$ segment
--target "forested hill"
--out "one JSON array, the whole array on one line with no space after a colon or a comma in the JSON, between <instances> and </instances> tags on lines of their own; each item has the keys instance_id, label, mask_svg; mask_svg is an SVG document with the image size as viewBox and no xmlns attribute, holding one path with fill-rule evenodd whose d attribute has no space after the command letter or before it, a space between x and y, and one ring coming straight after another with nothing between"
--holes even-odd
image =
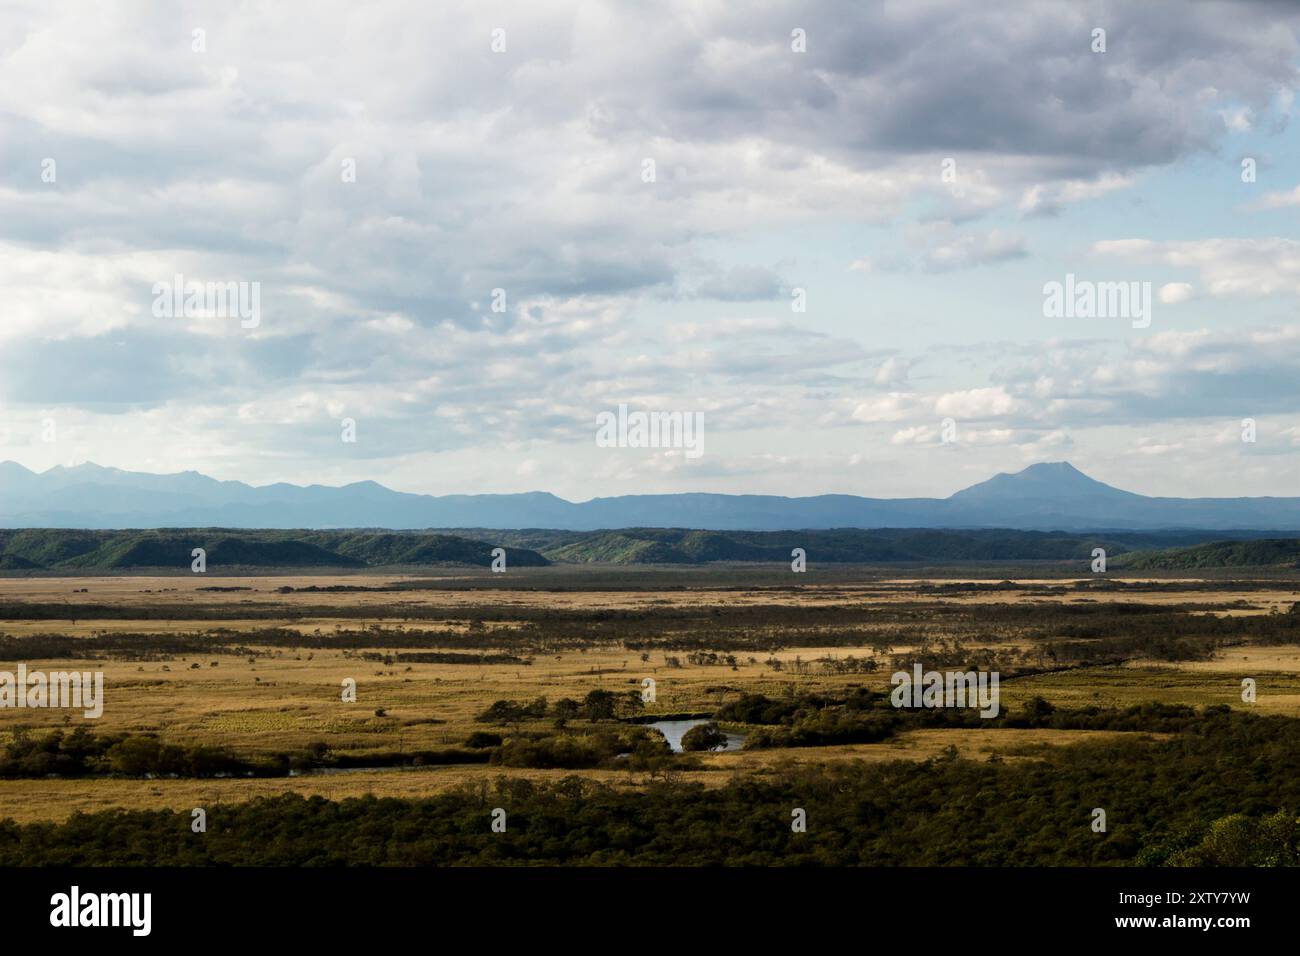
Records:
<instances>
[{"instance_id":1,"label":"forested hill","mask_svg":"<svg viewBox=\"0 0 1300 956\"><path fill-rule=\"evenodd\" d=\"M1269 567L1300 568L1300 538L1236 541L1218 541L1195 546L1129 554L1117 562L1118 567L1136 570L1182 570L1227 567Z\"/></svg>"},{"instance_id":2,"label":"forested hill","mask_svg":"<svg viewBox=\"0 0 1300 956\"><path fill-rule=\"evenodd\" d=\"M86 572L145 569L190 569L193 549L205 549L207 570L237 569L291 569L324 568L349 569L390 566L491 565L492 551L500 543L437 533L262 531L215 529L182 529L158 531L85 531L58 529L0 530L0 571L47 570ZM533 550L508 547L507 566L541 566L550 562Z\"/></svg>"},{"instance_id":3,"label":"forested hill","mask_svg":"<svg viewBox=\"0 0 1300 956\"><path fill-rule=\"evenodd\" d=\"M1221 541L1221 532L1096 533L1090 534L983 529L957 530L899 529L756 532L725 532L684 529L633 528L607 531L453 529L434 532L190 529L109 531L56 529L0 530L0 571L86 573L162 569L189 570L193 548L204 548L208 570L415 568L445 566L489 566L494 547L506 547L508 568L553 564L694 565L716 562L790 562L795 548L802 548L809 563L909 563L946 564L971 562L1090 561L1094 547L1105 549L1114 569L1148 570L1246 566L1298 566L1300 539Z\"/></svg>"},{"instance_id":4,"label":"forested hill","mask_svg":"<svg viewBox=\"0 0 1300 956\"><path fill-rule=\"evenodd\" d=\"M790 562L794 548L803 548L809 562L842 563L949 562L1040 560L1072 560L1088 558L1094 547L1106 547L1109 553L1118 554L1140 548L1158 548L1207 540L1182 532L1159 534L1121 533L1105 535L984 529L960 530L905 529L855 529L758 532L644 528L589 532L534 530L496 532L497 537L505 543L536 550L555 563L696 564L712 562ZM473 529L455 533L478 534Z\"/></svg>"}]
</instances>

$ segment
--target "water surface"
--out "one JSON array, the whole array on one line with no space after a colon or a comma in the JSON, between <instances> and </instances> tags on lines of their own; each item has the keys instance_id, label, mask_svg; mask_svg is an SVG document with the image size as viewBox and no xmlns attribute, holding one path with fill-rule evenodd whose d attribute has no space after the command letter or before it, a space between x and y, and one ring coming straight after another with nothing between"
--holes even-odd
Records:
<instances>
[{"instance_id":1,"label":"water surface","mask_svg":"<svg viewBox=\"0 0 1300 956\"><path fill-rule=\"evenodd\" d=\"M646 726L659 730L665 737L672 751L678 753L682 752L682 737L693 727L712 722L707 719L687 719L685 720L666 720L649 723ZM738 750L742 747L744 739L743 735L732 734L728 733L726 745L718 748L718 752Z\"/></svg>"}]
</instances>

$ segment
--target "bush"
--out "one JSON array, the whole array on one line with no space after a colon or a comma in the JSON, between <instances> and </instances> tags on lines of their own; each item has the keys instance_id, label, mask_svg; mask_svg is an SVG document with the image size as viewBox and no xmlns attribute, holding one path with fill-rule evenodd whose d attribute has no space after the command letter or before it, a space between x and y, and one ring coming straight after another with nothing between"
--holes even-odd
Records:
<instances>
[{"instance_id":1,"label":"bush","mask_svg":"<svg viewBox=\"0 0 1300 956\"><path fill-rule=\"evenodd\" d=\"M719 749L727 744L727 735L720 730L716 724L710 722L693 727L682 736L682 749L689 752L712 751Z\"/></svg>"}]
</instances>

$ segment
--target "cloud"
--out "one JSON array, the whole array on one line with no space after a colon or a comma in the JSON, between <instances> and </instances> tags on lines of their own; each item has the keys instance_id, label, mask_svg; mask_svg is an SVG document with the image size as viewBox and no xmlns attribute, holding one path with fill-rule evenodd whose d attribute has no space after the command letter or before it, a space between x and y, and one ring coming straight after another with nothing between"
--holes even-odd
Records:
<instances>
[{"instance_id":1,"label":"cloud","mask_svg":"<svg viewBox=\"0 0 1300 956\"><path fill-rule=\"evenodd\" d=\"M953 418L959 420L979 420L1005 416L1015 411L1018 407L1018 401L1001 386L996 386L946 393L938 396L934 402L935 413L940 416Z\"/></svg>"},{"instance_id":2,"label":"cloud","mask_svg":"<svg viewBox=\"0 0 1300 956\"><path fill-rule=\"evenodd\" d=\"M986 232L969 232L945 236L925 251L922 258L923 268L929 272L942 272L1007 261L1027 257L1023 239L995 230Z\"/></svg>"},{"instance_id":3,"label":"cloud","mask_svg":"<svg viewBox=\"0 0 1300 956\"><path fill-rule=\"evenodd\" d=\"M647 8L621 3L278 4L81 7L15 0L0 25L0 246L0 417L13 435L53 408L69 426L57 454L278 478L373 477L503 491L510 480L588 491L597 466L579 451L594 410L624 401L707 411L719 459L688 471L678 461L647 466L649 476L812 476L844 459L845 428L873 454L907 428L931 428L937 416L987 419L972 433L1036 442L1075 426L1208 414L1233 402L1292 407L1295 351L1291 338L1149 337L1143 346L990 342L968 318L982 308L963 281L1076 237L1075 206L1135 192L1171 165L1226 149L1239 128L1264 136L1284 123L1297 78L1299 13L1283 5L1147 3L1108 10L1109 52L1088 52L1093 15L1071 2L1035 4L1029 12L949 0L880 6L816 0L798 9L683 0ZM1093 251L1188 272L1162 286L1167 305L1192 286L1203 299L1297 293L1297 243L1281 237L1163 241L1138 237ZM258 329L151 315L150 288L178 273L197 281L259 281L264 316ZM936 348L933 321L968 327L971 357ZM900 270L920 273L915 298L876 297ZM863 302L823 290L847 262ZM340 415L357 417L361 439L347 449L337 440ZM810 286L808 313L789 311L790 285ZM807 53L790 50L793 26L807 30ZM506 53L489 49L492 28L507 30ZM206 29L206 52L191 50L193 27ZM1266 207L1290 207L1290 194L1268 194ZM929 284L958 290L929 300ZM887 235L874 249L859 236Z\"/></svg>"},{"instance_id":4,"label":"cloud","mask_svg":"<svg viewBox=\"0 0 1300 956\"><path fill-rule=\"evenodd\" d=\"M743 266L722 270L713 269L692 287L690 294L696 297L732 302L776 299L783 294L783 282L775 272L765 267L748 267Z\"/></svg>"},{"instance_id":5,"label":"cloud","mask_svg":"<svg viewBox=\"0 0 1300 956\"><path fill-rule=\"evenodd\" d=\"M1239 331L1168 331L1124 343L1064 343L1005 367L996 376L1001 388L1018 402L1017 410L1033 409L1036 421L1050 426L1129 425L1181 419L1239 417L1264 409L1273 414L1300 413L1300 392L1294 388L1295 369L1300 366L1300 326L1291 325Z\"/></svg>"},{"instance_id":6,"label":"cloud","mask_svg":"<svg viewBox=\"0 0 1300 956\"><path fill-rule=\"evenodd\" d=\"M1300 186L1296 186L1293 190L1286 192L1275 191L1266 193L1260 200L1253 204L1253 208L1264 209L1293 208L1300 205Z\"/></svg>"},{"instance_id":7,"label":"cloud","mask_svg":"<svg viewBox=\"0 0 1300 956\"><path fill-rule=\"evenodd\" d=\"M908 373L911 366L911 361L901 356L890 356L878 368L874 377L874 382L878 387L887 388L899 388L907 383Z\"/></svg>"},{"instance_id":8,"label":"cloud","mask_svg":"<svg viewBox=\"0 0 1300 956\"><path fill-rule=\"evenodd\" d=\"M1027 257L1028 252L1022 238L997 229L989 230L960 229L952 221L941 220L910 226L903 230L905 248L893 248L883 255L862 257L850 262L849 271L869 273L922 271L928 273L941 273L975 268Z\"/></svg>"},{"instance_id":9,"label":"cloud","mask_svg":"<svg viewBox=\"0 0 1300 956\"><path fill-rule=\"evenodd\" d=\"M874 398L859 403L852 409L851 418L859 422L872 423L898 421L914 413L919 407L914 397L905 393L892 392L886 395Z\"/></svg>"},{"instance_id":10,"label":"cloud","mask_svg":"<svg viewBox=\"0 0 1300 956\"><path fill-rule=\"evenodd\" d=\"M799 12L810 41L806 55L789 50L789 15L776 8L742 13L721 1L646 12L625 6L538 3L493 13L467 2L417 9L377 5L360 14L341 1L319 3L305 25L295 8L203 10L208 51L193 53L188 30L141 9L83 18L36 2L12 6L8 28L18 41L0 65L0 141L6 142L7 233L63 248L73 242L200 250L237 259L236 273L270 282L289 270L364 312L400 312L415 321L474 321L466 303L505 283L513 296L611 294L670 288L692 263L691 237L838 215L882 222L921 194L952 203L952 210L991 208L1002 200L1038 212L1129 186L1134 171L1206 148L1230 130L1223 109L1268 108L1268 92L1295 82L1295 32L1257 29L1219 3L1184 8L1162 3L1112 13L1110 50L1103 57L1086 52L1091 20L1069 3L1043 5L1031 19L944 2L893 10L815 2ZM1017 255L1016 240L984 234L936 247L925 266L940 271ZM770 298L776 285L760 266L739 265L700 291L730 302ZM507 52L493 55L486 38L497 19L507 23ZM38 163L47 154L60 162L58 183L41 184ZM939 180L939 161L955 156L959 180L947 186ZM645 157L656 160L656 182L641 177ZM355 161L356 182L341 181L346 161ZM1172 10L1180 21L1176 39L1166 26Z\"/></svg>"},{"instance_id":11,"label":"cloud","mask_svg":"<svg viewBox=\"0 0 1300 956\"><path fill-rule=\"evenodd\" d=\"M1161 286L1157 293L1159 301L1163 304L1176 305L1190 301L1195 295L1194 287L1188 283L1168 283Z\"/></svg>"},{"instance_id":12,"label":"cloud","mask_svg":"<svg viewBox=\"0 0 1300 956\"><path fill-rule=\"evenodd\" d=\"M1136 175L1102 172L1092 179L1065 180L1053 183L1036 183L1024 190L1019 202L1019 210L1027 216L1057 216L1069 205L1101 197L1116 191L1131 188L1136 182Z\"/></svg>"},{"instance_id":13,"label":"cloud","mask_svg":"<svg viewBox=\"0 0 1300 956\"><path fill-rule=\"evenodd\" d=\"M897 445L920 444L929 444L938 440L940 432L937 427L925 426L913 426L896 431L890 439L891 444Z\"/></svg>"},{"instance_id":14,"label":"cloud","mask_svg":"<svg viewBox=\"0 0 1300 956\"><path fill-rule=\"evenodd\" d=\"M1111 240L1095 243L1092 249L1097 255L1195 270L1208 294L1212 296L1255 297L1279 294L1300 295L1300 241L1278 237L1224 238L1185 241Z\"/></svg>"}]
</instances>

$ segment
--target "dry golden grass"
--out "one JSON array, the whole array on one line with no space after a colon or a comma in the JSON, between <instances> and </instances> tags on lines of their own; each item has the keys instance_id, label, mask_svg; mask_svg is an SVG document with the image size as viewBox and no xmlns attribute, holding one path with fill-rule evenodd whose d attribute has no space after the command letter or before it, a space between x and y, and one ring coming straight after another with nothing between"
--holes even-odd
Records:
<instances>
[{"instance_id":1,"label":"dry golden grass","mask_svg":"<svg viewBox=\"0 0 1300 956\"><path fill-rule=\"evenodd\" d=\"M851 684L888 687L885 674L804 677L776 673L765 664L744 658L735 670L725 665L666 668L659 652L644 664L635 653L607 648L540 657L531 665L409 664L398 667L346 657L338 651L283 651L271 658L187 657L165 662L49 660L28 662L28 670L98 669L105 673L104 715L93 724L97 732L155 732L170 742L211 744L251 754L299 750L317 739L336 749L393 750L435 749L462 743L472 731L484 728L474 718L497 699L581 698L594 688L620 692L638 690L644 677L656 680L657 699L646 714L712 711L727 699L726 687L775 695L790 686L830 691ZM48 729L78 725L82 717L57 710L0 710L0 731L19 725ZM829 654L871 656L867 648L797 648L772 655L787 661ZM357 681L357 702L341 701L344 679Z\"/></svg>"},{"instance_id":2,"label":"dry golden grass","mask_svg":"<svg viewBox=\"0 0 1300 956\"><path fill-rule=\"evenodd\" d=\"M924 579L868 579L865 573L862 583L812 583L789 587L744 589L705 586L663 591L639 589L578 591L533 589L547 586L546 578L529 578L529 569L521 569L521 590L491 587L497 583L489 573L465 572L453 576L458 583L482 578L485 586L448 590L427 590L276 593L278 588L349 586L379 587L419 581L453 580L452 576L383 574L208 577L189 574L172 576L48 577L0 577L0 600L59 601L113 605L146 603L154 607L184 606L198 602L226 607L272 601L290 609L306 607L376 608L375 620L401 618L400 608L445 608L452 618L458 609L489 603L501 608L535 606L540 600L555 608L648 608L656 606L755 605L774 603L899 603L919 600L964 604L1016 602L1127 602L1136 600L1154 604L1222 604L1241 600L1255 606L1248 613L1264 613L1274 607L1284 610L1300 599L1300 589L1283 580L1266 589L1232 589L1125 591L1071 590L1076 583L1091 584L1097 579L1016 579L1015 584L1066 589L1049 597L1014 591L928 592L918 595L915 585L935 583ZM1159 583L1159 579L1107 575L1107 583ZM942 584L989 583L987 579L945 579ZM204 591L211 587L244 587L242 591Z\"/></svg>"},{"instance_id":3,"label":"dry golden grass","mask_svg":"<svg viewBox=\"0 0 1300 956\"><path fill-rule=\"evenodd\" d=\"M661 651L642 663L639 653L611 646L539 656L531 665L423 664L389 666L330 651L264 649L264 656L194 655L164 662L30 661L31 670L102 669L105 675L104 714L91 728L97 732L151 732L169 742L220 746L247 755L300 751L315 740L351 752L434 750L461 745L472 731L488 729L474 718L496 699L581 698L594 688L621 692L639 689L643 677L656 679L658 700L648 713L710 712L738 691L779 696L789 689L841 694L853 685L888 689L888 669L869 675L812 675L772 670L766 652L737 654L737 665L668 667ZM765 590L566 591L480 590L277 594L279 586L381 585L408 578L376 575L291 576L246 578L140 577L0 579L0 599L181 608L198 602L236 609L242 602L275 603L287 610L284 621L251 618L217 622L148 620L0 621L0 634L199 633L214 625L251 631L276 625L327 633L338 627L401 626L408 608L442 608L447 614L410 625L425 628L463 627L467 607L642 608L753 604L849 604L869 615L870 605L922 600L964 603L1107 600L1218 604L1244 599L1255 613L1291 606L1297 594L1283 585L1267 590L1070 594L1049 598L1016 592L917 595L910 579ZM544 780L571 772L504 769L473 765L266 779L194 780L0 780L0 818L61 819L73 812L114 806L188 808L288 791L336 797L366 794L417 796L503 774ZM1153 700L1240 706L1240 679L1247 675L1259 681L1259 711L1300 716L1300 647L1234 647L1212 662L1085 669L1004 682L1001 706L1009 709L1038 694L1058 704L1120 706ZM692 777L714 786L739 773L763 773L787 761L927 759L951 745L970 757L1071 743L1091 736L1082 732L955 729L914 731L882 744L706 755ZM0 710L0 739L21 727L44 729L82 725L81 716L50 710ZM871 658L870 648L796 647L773 655L786 663L826 656ZM642 777L612 770L580 773L624 786L640 786ZM358 702L344 704L339 695L345 678L357 681ZM329 609L374 609L363 619L329 616ZM326 613L290 621L290 612L321 607ZM198 591L209 586L250 587L252 591Z\"/></svg>"}]
</instances>

